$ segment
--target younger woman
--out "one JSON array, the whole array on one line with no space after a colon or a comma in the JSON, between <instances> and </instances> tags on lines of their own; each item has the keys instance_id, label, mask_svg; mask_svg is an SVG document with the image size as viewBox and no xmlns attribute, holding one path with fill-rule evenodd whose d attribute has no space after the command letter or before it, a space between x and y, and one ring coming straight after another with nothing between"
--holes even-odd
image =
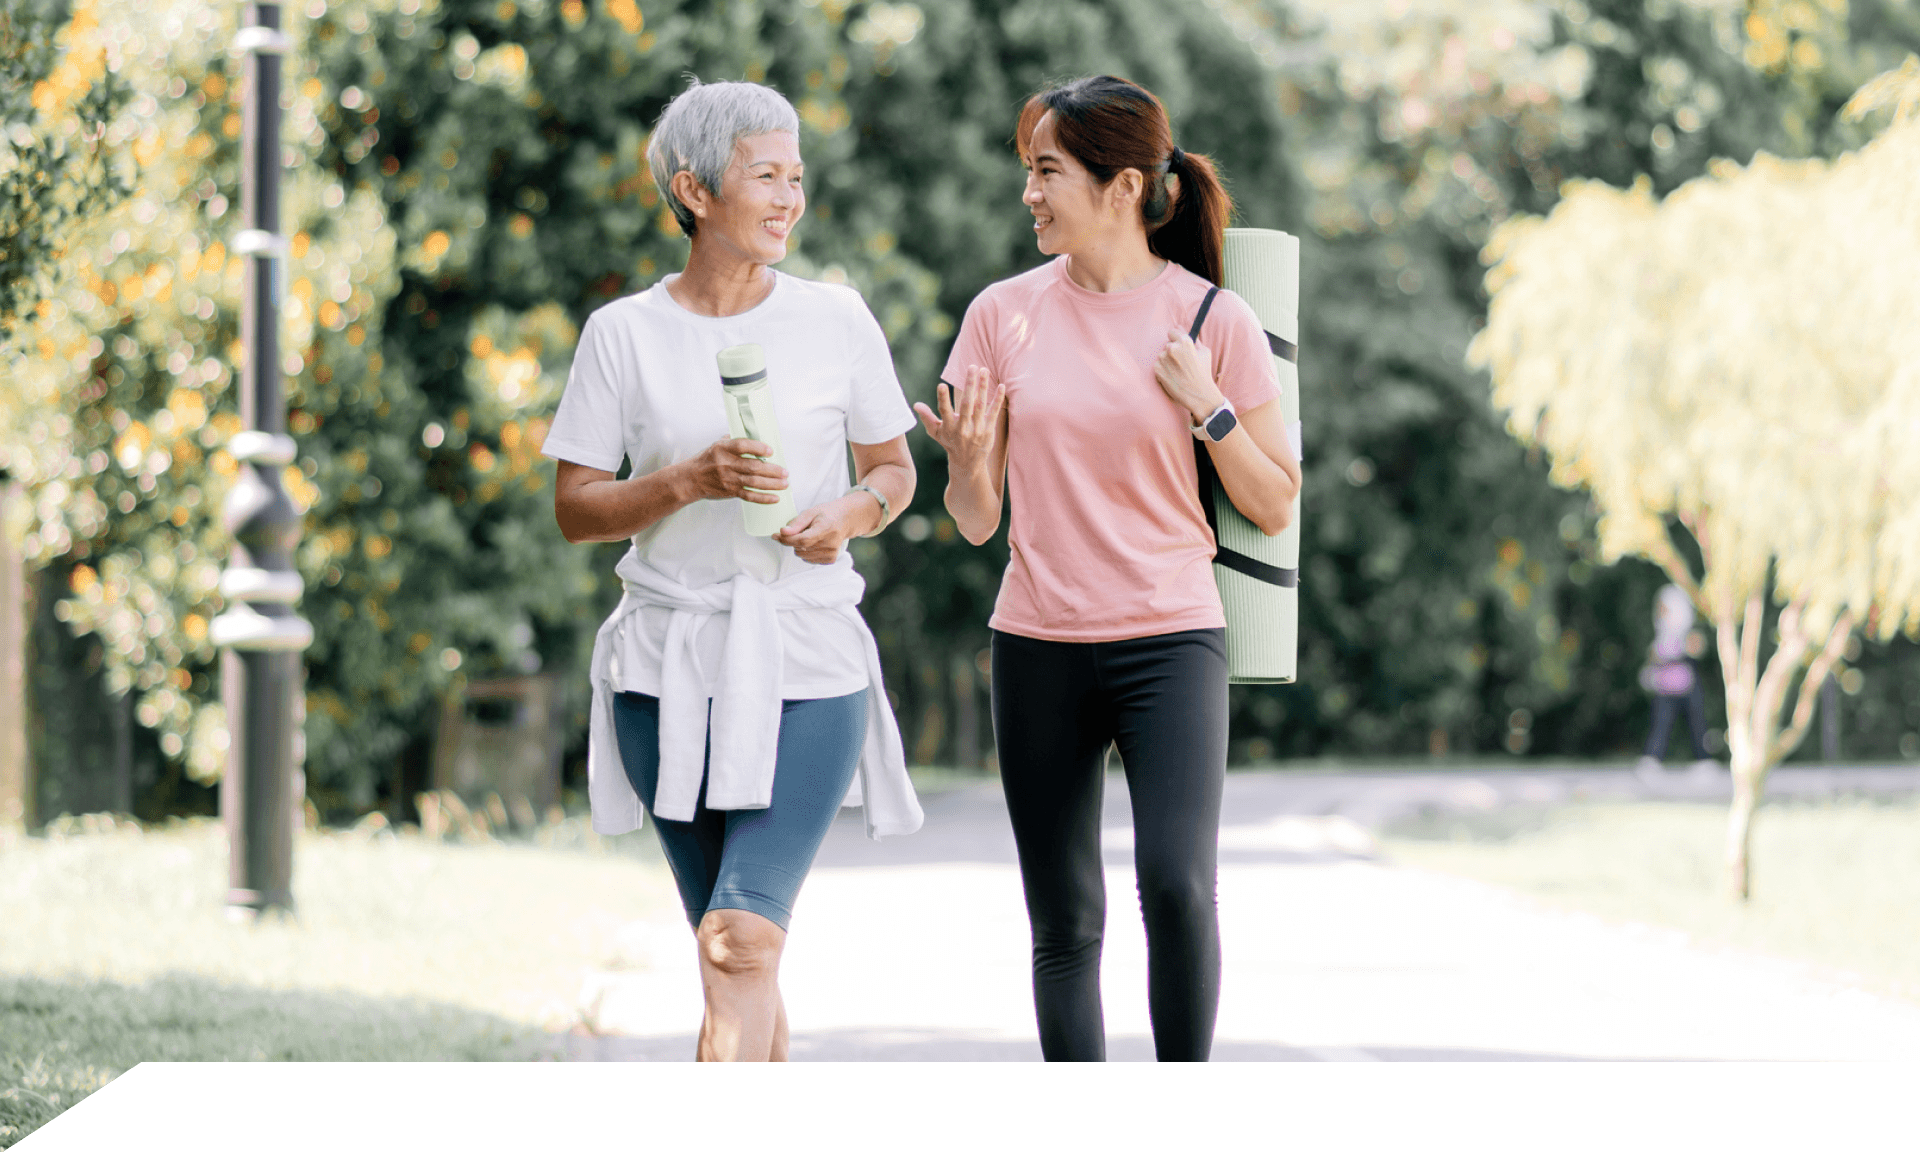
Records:
<instances>
[{"instance_id":1,"label":"younger woman","mask_svg":"<svg viewBox=\"0 0 1920 1152\"><path fill-rule=\"evenodd\" d=\"M992 706L1001 775L1018 848L1033 937L1034 990L1042 1048L1049 1061L1105 1058L1098 971L1106 911L1099 828L1106 748L1116 745L1126 772L1135 825L1135 865L1149 945L1149 1002L1157 1056L1164 1061L1208 1058L1218 1001L1220 959L1215 897L1216 841L1228 735L1224 619L1210 564L1216 545L1199 500L1194 441L1199 437L1235 506L1269 535L1285 528L1301 478L1285 429L1269 345L1249 305L1226 291L1213 300L1197 343L1187 335L1209 289L1219 283L1229 200L1208 159L1176 148L1165 111L1155 96L1127 80L1097 75L1034 95L1021 113L1015 141L1029 174L1024 197L1046 265L990 286L970 305L938 391L938 413L918 404L921 421L950 456L945 503L964 537L978 545L997 532L1007 494L1012 498L1011 557L992 619Z\"/></svg>"}]
</instances>

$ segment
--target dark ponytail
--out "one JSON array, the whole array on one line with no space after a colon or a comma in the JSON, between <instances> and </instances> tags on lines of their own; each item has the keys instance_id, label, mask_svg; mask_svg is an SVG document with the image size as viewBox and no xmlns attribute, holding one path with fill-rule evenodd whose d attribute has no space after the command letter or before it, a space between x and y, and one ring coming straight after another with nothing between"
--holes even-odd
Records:
<instances>
[{"instance_id":1,"label":"dark ponytail","mask_svg":"<svg viewBox=\"0 0 1920 1152\"><path fill-rule=\"evenodd\" d=\"M1224 231L1231 214L1231 201L1209 157L1177 150L1164 107L1151 92L1125 79L1104 75L1075 80L1032 95L1022 109L1015 141L1023 155L1040 118L1051 110L1059 143L1104 186L1129 167L1140 171L1144 179L1141 210L1150 250L1213 283L1221 283Z\"/></svg>"}]
</instances>

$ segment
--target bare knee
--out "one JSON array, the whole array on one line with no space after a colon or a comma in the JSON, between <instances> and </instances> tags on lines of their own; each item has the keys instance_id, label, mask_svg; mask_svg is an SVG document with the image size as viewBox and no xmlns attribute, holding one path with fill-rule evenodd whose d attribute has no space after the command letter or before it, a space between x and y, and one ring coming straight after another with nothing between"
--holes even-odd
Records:
<instances>
[{"instance_id":1,"label":"bare knee","mask_svg":"<svg viewBox=\"0 0 1920 1152\"><path fill-rule=\"evenodd\" d=\"M777 969L785 934L776 924L754 913L732 909L719 909L706 914L695 932L703 964L723 975L747 979L771 976Z\"/></svg>"}]
</instances>

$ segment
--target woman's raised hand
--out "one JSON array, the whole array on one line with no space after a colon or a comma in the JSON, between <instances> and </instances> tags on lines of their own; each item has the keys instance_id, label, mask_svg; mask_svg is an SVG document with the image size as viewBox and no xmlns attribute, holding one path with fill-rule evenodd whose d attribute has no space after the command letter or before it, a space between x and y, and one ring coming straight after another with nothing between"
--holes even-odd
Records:
<instances>
[{"instance_id":1,"label":"woman's raised hand","mask_svg":"<svg viewBox=\"0 0 1920 1152\"><path fill-rule=\"evenodd\" d=\"M1005 389L986 368L976 365L968 368L963 386L950 391L947 382L941 381L937 389L938 414L923 403L915 403L914 408L928 434L947 451L951 469L969 471L986 466L991 459L1006 401Z\"/></svg>"},{"instance_id":2,"label":"woman's raised hand","mask_svg":"<svg viewBox=\"0 0 1920 1152\"><path fill-rule=\"evenodd\" d=\"M779 502L778 491L788 488L787 470L760 457L771 455L773 449L763 442L747 439L722 439L686 463L700 499L738 498L753 503L774 504Z\"/></svg>"}]
</instances>

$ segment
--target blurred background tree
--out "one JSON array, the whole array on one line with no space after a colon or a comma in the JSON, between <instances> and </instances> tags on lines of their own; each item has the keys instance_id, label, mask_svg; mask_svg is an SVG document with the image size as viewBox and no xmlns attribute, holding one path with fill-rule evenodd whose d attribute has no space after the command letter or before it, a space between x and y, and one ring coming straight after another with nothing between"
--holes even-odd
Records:
<instances>
[{"instance_id":1,"label":"blurred background tree","mask_svg":"<svg viewBox=\"0 0 1920 1152\"><path fill-rule=\"evenodd\" d=\"M104 70L132 93L103 131L126 194L111 210L64 232L59 274L16 337L25 355L7 380L14 392L46 399L44 416L9 432L0 450L28 496L20 508L22 557L36 570L29 682L35 761L47 767L38 784L39 815L107 808L154 816L172 811L210 811L227 741L207 635L226 537L217 520L222 495L237 466L221 447L239 425L232 410L241 263L225 246L234 228L240 116L233 89L236 65L223 52L238 10L197 0L159 0L100 12L97 30ZM299 171L285 192L289 221L297 225L290 267L322 273L336 313L370 305L369 288L392 264L376 202L363 194L352 197L320 169L300 163L304 136L288 141L288 164ZM333 374L354 385L378 353L343 323ZM285 318L297 337L314 321L299 305L313 286L296 278ZM296 101L289 121L294 135L312 132L312 113ZM287 473L295 497L310 501L314 490L299 467Z\"/></svg>"},{"instance_id":2,"label":"blurred background tree","mask_svg":"<svg viewBox=\"0 0 1920 1152\"><path fill-rule=\"evenodd\" d=\"M363 420L354 397L330 394L309 406L321 499L313 532L324 532L337 491L369 513L444 526L445 533L408 532L391 562L399 583L381 603L394 622L337 646L324 619L363 601L364 588L324 579L307 602L322 636L312 654L309 777L316 787L375 788L404 799L423 780L431 694L405 661L408 650L445 654L464 611L472 622L452 659L475 676L545 667L565 670L577 735L584 730L583 663L597 622L619 593L611 572L619 547L571 548L553 531L546 471L533 456L563 382L573 334L590 310L680 267L686 246L642 163L646 134L686 74L765 80L791 96L802 113L811 207L786 270L858 285L886 330L910 396L928 398L956 317L981 286L1036 260L1018 198L1022 175L1007 140L1021 99L1048 78L1101 67L1139 75L1187 113L1189 147L1217 152L1239 140L1246 159L1233 173L1269 194L1248 204L1251 221L1285 225L1290 185L1276 92L1233 32L1201 5L1012 3L930 7L820 3L605 5L404 0L386 9L334 4L309 29L330 143L322 162L383 196L403 250L401 284L384 317L386 370L408 377L415 403ZM990 744L978 658L1005 554L1003 540L981 551L964 545L938 506L943 460L916 444L926 481L900 529L856 552L871 584L868 603L916 761L978 765ZM330 464L358 452L378 492L361 495ZM334 719L328 693L361 692ZM360 687L383 677L395 685L374 699ZM1232 79L1226 87L1198 83L1200 74Z\"/></svg>"},{"instance_id":3,"label":"blurred background tree","mask_svg":"<svg viewBox=\"0 0 1920 1152\"><path fill-rule=\"evenodd\" d=\"M21 318L36 316L57 281L72 233L112 205L126 190L104 136L127 96L125 82L108 72L93 5L83 2L77 9L43 0L0 1L0 382L0 445L30 443L63 434L58 396L34 387L27 361L44 351L16 340ZM0 827L32 821L37 807L27 736L26 675L26 574L21 547L23 470L0 446Z\"/></svg>"},{"instance_id":4,"label":"blurred background tree","mask_svg":"<svg viewBox=\"0 0 1920 1152\"><path fill-rule=\"evenodd\" d=\"M112 204L125 191L104 140L105 129L127 97L125 81L109 72L93 5L84 1L76 9L50 0L6 0L0 7L0 123L6 126L0 142L0 333L10 333L20 316L36 306L58 272L68 232Z\"/></svg>"},{"instance_id":5,"label":"blurred background tree","mask_svg":"<svg viewBox=\"0 0 1920 1152\"><path fill-rule=\"evenodd\" d=\"M801 109L811 208L786 269L858 285L888 333L910 398L926 398L964 306L983 285L1036 263L1009 136L1022 98L1049 81L1104 70L1136 77L1166 98L1181 146L1221 161L1245 222L1303 236L1302 366L1309 474L1300 685L1234 689L1233 757L1460 752L1600 755L1628 749L1647 706L1633 679L1651 630L1652 565L1602 565L1589 500L1548 486L1546 460L1507 435L1464 351L1487 311L1479 250L1507 216L1549 211L1571 177L1627 186L1644 173L1663 194L1722 157L1834 155L1866 137L1832 115L1849 92L1920 43L1920 17L1902 0L1802 3L1391 0L1283 5L1271 0L969 0L935 5L844 0L312 0L288 7L294 37L286 146L301 175L289 207L290 426L302 447L295 489L312 502L299 559L318 639L309 653L308 793L330 817L383 806L399 817L426 780L438 708L471 678L552 673L582 738L584 661L594 627L614 598L614 547L571 548L556 534L539 446L585 315L679 267L686 251L642 163L646 134L685 74L772 82ZM204 643L234 320L229 234L238 120L222 45L232 16L181 0L103 16L108 71L139 95L127 116L179 143L138 163L144 186L71 268L76 295L45 371L74 396L72 443L36 473L30 563L44 568L36 647L42 762L77 766L49 777L42 814L101 802L79 784L132 759L136 809L205 806L218 731ZM1006 546L967 547L939 507L945 463L916 436L922 488L895 530L856 548L911 755L921 763L979 764L991 749L980 655ZM1920 674L1899 642L1862 654L1848 707L1849 753L1920 755ZM98 716L131 716L124 740Z\"/></svg>"},{"instance_id":6,"label":"blurred background tree","mask_svg":"<svg viewBox=\"0 0 1920 1152\"><path fill-rule=\"evenodd\" d=\"M1550 216L1511 219L1491 239L1491 318L1472 348L1473 359L1491 368L1494 395L1516 437L1547 449L1554 482L1593 494L1604 558L1637 555L1655 563L1691 596L1719 639L1734 787L1727 851L1729 888L1743 900L1750 894L1752 822L1769 770L1805 738L1821 684L1836 671L1861 625L1872 639L1920 635L1920 469L1911 464L1910 436L1920 421L1920 299L1912 269L1920 266L1920 56L1862 89L1849 119L1894 106L1897 119L1882 137L1836 161L1784 162L1763 154L1744 169L1726 162L1657 203L1646 180L1625 192L1597 182L1574 183Z\"/></svg>"},{"instance_id":7,"label":"blurred background tree","mask_svg":"<svg viewBox=\"0 0 1920 1152\"><path fill-rule=\"evenodd\" d=\"M1486 316L1480 252L1494 227L1513 213L1550 209L1566 180L1586 177L1625 187L1646 173L1662 192L1704 172L1713 157L1834 155L1865 136L1833 115L1854 89L1920 43L1920 19L1907 3L1779 4L1384 0L1379 3L1222 7L1275 71L1297 135L1294 152L1311 192L1304 262L1302 380L1311 490L1305 517L1301 686L1248 692L1238 731L1286 708L1275 743L1289 752L1475 750L1583 755L1628 751L1645 731L1647 705L1633 678L1651 635L1651 594L1664 577L1649 564L1598 564L1593 510L1584 496L1552 491L1541 456L1511 440L1461 353ZM1849 752L1920 754L1912 648L1898 643L1863 660L1849 690L1877 690L1848 708Z\"/></svg>"}]
</instances>

